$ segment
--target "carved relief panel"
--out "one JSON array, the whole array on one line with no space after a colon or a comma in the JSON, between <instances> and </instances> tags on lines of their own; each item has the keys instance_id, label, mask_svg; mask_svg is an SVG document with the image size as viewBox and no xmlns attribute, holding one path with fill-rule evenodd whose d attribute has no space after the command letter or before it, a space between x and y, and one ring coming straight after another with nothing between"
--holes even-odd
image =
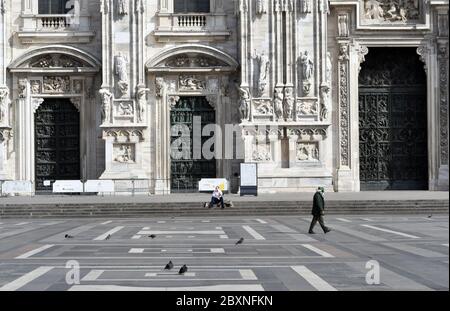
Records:
<instances>
[{"instance_id":1,"label":"carved relief panel","mask_svg":"<svg viewBox=\"0 0 450 311\"><path fill-rule=\"evenodd\" d=\"M420 22L424 4L423 1L417 0L364 0L361 9L361 19L364 24L395 24L416 23Z\"/></svg>"},{"instance_id":2,"label":"carved relief panel","mask_svg":"<svg viewBox=\"0 0 450 311\"><path fill-rule=\"evenodd\" d=\"M124 163L128 164L137 162L136 161L135 154L135 144L114 144L113 149L113 161L117 163Z\"/></svg>"}]
</instances>

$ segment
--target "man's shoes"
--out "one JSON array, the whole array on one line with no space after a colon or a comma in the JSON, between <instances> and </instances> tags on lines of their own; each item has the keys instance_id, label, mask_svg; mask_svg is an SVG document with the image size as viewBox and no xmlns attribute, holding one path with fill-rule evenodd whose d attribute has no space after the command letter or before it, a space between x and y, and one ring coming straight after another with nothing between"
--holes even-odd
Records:
<instances>
[{"instance_id":1,"label":"man's shoes","mask_svg":"<svg viewBox=\"0 0 450 311\"><path fill-rule=\"evenodd\" d=\"M307 233L311 234L315 234L316 233L311 230Z\"/></svg>"},{"instance_id":2,"label":"man's shoes","mask_svg":"<svg viewBox=\"0 0 450 311\"><path fill-rule=\"evenodd\" d=\"M330 232L331 230L332 229L328 228L324 231L325 234Z\"/></svg>"}]
</instances>

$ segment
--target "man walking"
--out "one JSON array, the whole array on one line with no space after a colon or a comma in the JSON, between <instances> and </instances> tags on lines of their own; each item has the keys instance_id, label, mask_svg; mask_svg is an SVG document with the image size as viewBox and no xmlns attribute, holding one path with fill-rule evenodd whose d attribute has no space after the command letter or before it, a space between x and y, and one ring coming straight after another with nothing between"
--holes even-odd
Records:
<instances>
[{"instance_id":1,"label":"man walking","mask_svg":"<svg viewBox=\"0 0 450 311\"><path fill-rule=\"evenodd\" d=\"M219 202L221 204L221 208L223 209L225 208L223 194L219 187L217 186L214 191L212 195L212 196L209 208L212 208L216 203L218 206Z\"/></svg>"},{"instance_id":2,"label":"man walking","mask_svg":"<svg viewBox=\"0 0 450 311\"><path fill-rule=\"evenodd\" d=\"M324 213L325 206L324 195L324 189L323 187L319 187L314 196L313 200L313 204L312 213L313 217L309 231L309 234L315 234L313 230L318 221L325 234L331 231L331 229L325 226L323 217Z\"/></svg>"}]
</instances>

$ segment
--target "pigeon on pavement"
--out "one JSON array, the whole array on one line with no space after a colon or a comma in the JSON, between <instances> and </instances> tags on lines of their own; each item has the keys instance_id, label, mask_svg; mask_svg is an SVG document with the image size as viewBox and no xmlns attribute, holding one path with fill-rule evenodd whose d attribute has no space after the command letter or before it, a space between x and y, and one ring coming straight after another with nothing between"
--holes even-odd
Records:
<instances>
[{"instance_id":1,"label":"pigeon on pavement","mask_svg":"<svg viewBox=\"0 0 450 311\"><path fill-rule=\"evenodd\" d=\"M164 270L169 270L173 269L174 265L173 265L172 261L168 261L170 262L166 265Z\"/></svg>"},{"instance_id":2,"label":"pigeon on pavement","mask_svg":"<svg viewBox=\"0 0 450 311\"><path fill-rule=\"evenodd\" d=\"M244 242L244 238L240 238L236 243L235 245L238 245L243 243Z\"/></svg>"},{"instance_id":3,"label":"pigeon on pavement","mask_svg":"<svg viewBox=\"0 0 450 311\"><path fill-rule=\"evenodd\" d=\"M181 275L187 272L188 271L188 267L185 265L183 265L179 271L180 276Z\"/></svg>"},{"instance_id":4,"label":"pigeon on pavement","mask_svg":"<svg viewBox=\"0 0 450 311\"><path fill-rule=\"evenodd\" d=\"M66 239L70 239L74 237L68 234L66 234L65 237Z\"/></svg>"},{"instance_id":5,"label":"pigeon on pavement","mask_svg":"<svg viewBox=\"0 0 450 311\"><path fill-rule=\"evenodd\" d=\"M157 236L153 234L149 236L150 238L155 239L156 237Z\"/></svg>"},{"instance_id":6,"label":"pigeon on pavement","mask_svg":"<svg viewBox=\"0 0 450 311\"><path fill-rule=\"evenodd\" d=\"M109 233L108 235L105 239L105 240L109 240L111 237L111 235Z\"/></svg>"}]
</instances>

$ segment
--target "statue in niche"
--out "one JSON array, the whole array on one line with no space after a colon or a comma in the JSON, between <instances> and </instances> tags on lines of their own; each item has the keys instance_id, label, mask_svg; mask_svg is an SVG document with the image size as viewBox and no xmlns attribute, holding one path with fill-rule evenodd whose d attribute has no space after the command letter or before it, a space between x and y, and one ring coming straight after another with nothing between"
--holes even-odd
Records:
<instances>
[{"instance_id":1,"label":"statue in niche","mask_svg":"<svg viewBox=\"0 0 450 311\"><path fill-rule=\"evenodd\" d=\"M284 100L283 95L283 90L278 88L279 89L275 89L274 103L276 118L278 120L283 119L283 104Z\"/></svg>"},{"instance_id":2,"label":"statue in niche","mask_svg":"<svg viewBox=\"0 0 450 311\"><path fill-rule=\"evenodd\" d=\"M19 98L25 98L27 94L27 80L25 79L19 79L18 84L18 88Z\"/></svg>"},{"instance_id":3,"label":"statue in niche","mask_svg":"<svg viewBox=\"0 0 450 311\"><path fill-rule=\"evenodd\" d=\"M256 14L258 15L262 15L266 13L267 13L265 1L267 0L256 0Z\"/></svg>"},{"instance_id":4,"label":"statue in niche","mask_svg":"<svg viewBox=\"0 0 450 311\"><path fill-rule=\"evenodd\" d=\"M101 89L99 92L102 99L102 108L101 112L102 116L102 123L112 123L110 122L111 108L111 103L113 96L107 89Z\"/></svg>"},{"instance_id":5,"label":"statue in niche","mask_svg":"<svg viewBox=\"0 0 450 311\"><path fill-rule=\"evenodd\" d=\"M164 85L164 78L160 77L157 77L155 83L155 92L157 97L162 97L163 93Z\"/></svg>"},{"instance_id":6,"label":"statue in niche","mask_svg":"<svg viewBox=\"0 0 450 311\"><path fill-rule=\"evenodd\" d=\"M128 13L128 0L118 0L118 11L119 15L127 15Z\"/></svg>"},{"instance_id":7,"label":"statue in niche","mask_svg":"<svg viewBox=\"0 0 450 311\"><path fill-rule=\"evenodd\" d=\"M240 116L242 121L248 121L249 119L249 112L250 95L248 90L240 87L239 90L240 95L239 108Z\"/></svg>"},{"instance_id":8,"label":"statue in niche","mask_svg":"<svg viewBox=\"0 0 450 311\"><path fill-rule=\"evenodd\" d=\"M0 123L7 122L9 118L9 104L10 106L9 92L8 88L6 88L2 87L1 89L0 87Z\"/></svg>"},{"instance_id":9,"label":"statue in niche","mask_svg":"<svg viewBox=\"0 0 450 311\"><path fill-rule=\"evenodd\" d=\"M295 100L293 94L293 88L289 87L288 87L286 88L285 89L285 108L286 120L292 120L293 118L293 112Z\"/></svg>"},{"instance_id":10,"label":"statue in niche","mask_svg":"<svg viewBox=\"0 0 450 311\"><path fill-rule=\"evenodd\" d=\"M258 87L258 91L261 97L264 93L264 91L267 84L267 77L269 73L271 63L268 56L266 55L264 51L260 54L259 54L255 51L254 59L258 62L259 72Z\"/></svg>"},{"instance_id":11,"label":"statue in niche","mask_svg":"<svg viewBox=\"0 0 450 311\"><path fill-rule=\"evenodd\" d=\"M310 0L301 0L301 4L300 9L301 13L311 13L312 11L312 1Z\"/></svg>"},{"instance_id":12,"label":"statue in niche","mask_svg":"<svg viewBox=\"0 0 450 311\"><path fill-rule=\"evenodd\" d=\"M151 90L147 88L146 89L144 85L141 84L137 86L136 98L137 108L137 114L138 122L142 122L144 117L145 111L145 107L147 103L146 93L150 91Z\"/></svg>"},{"instance_id":13,"label":"statue in niche","mask_svg":"<svg viewBox=\"0 0 450 311\"><path fill-rule=\"evenodd\" d=\"M313 62L309 55L308 51L305 51L305 52L301 54L300 60L302 65L303 73L303 79L304 81L308 81L312 78L313 74L314 63Z\"/></svg>"},{"instance_id":14,"label":"statue in niche","mask_svg":"<svg viewBox=\"0 0 450 311\"><path fill-rule=\"evenodd\" d=\"M329 86L325 86L321 88L321 103L320 120L323 121L327 121L328 119L328 108L330 105L330 90L331 90Z\"/></svg>"},{"instance_id":15,"label":"statue in niche","mask_svg":"<svg viewBox=\"0 0 450 311\"><path fill-rule=\"evenodd\" d=\"M119 80L118 85L122 95L126 94L128 90L128 75L127 70L128 60L120 51L119 53L115 58L115 72L117 76L118 74Z\"/></svg>"},{"instance_id":16,"label":"statue in niche","mask_svg":"<svg viewBox=\"0 0 450 311\"><path fill-rule=\"evenodd\" d=\"M346 37L349 35L348 24L348 16L346 15L339 15L338 20L338 33L340 37Z\"/></svg>"}]
</instances>

